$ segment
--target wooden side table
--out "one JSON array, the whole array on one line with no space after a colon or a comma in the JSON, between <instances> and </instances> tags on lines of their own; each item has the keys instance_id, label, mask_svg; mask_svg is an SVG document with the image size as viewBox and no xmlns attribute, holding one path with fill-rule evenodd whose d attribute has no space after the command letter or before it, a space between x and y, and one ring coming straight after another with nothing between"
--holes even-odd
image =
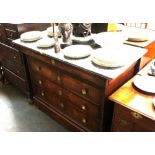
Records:
<instances>
[{"instance_id":1,"label":"wooden side table","mask_svg":"<svg viewBox=\"0 0 155 155\"><path fill-rule=\"evenodd\" d=\"M122 86L110 96L109 95L109 100L113 102L114 104L114 111L113 115L111 131L118 131L122 132L127 131L127 132L136 131L155 131L155 109L153 106L152 101L154 97L155 99L155 95L147 95L142 93L134 88L132 83L133 79L131 79ZM150 66L152 62L152 60L148 65L143 68L138 74L147 74L148 69Z\"/></svg>"}]
</instances>

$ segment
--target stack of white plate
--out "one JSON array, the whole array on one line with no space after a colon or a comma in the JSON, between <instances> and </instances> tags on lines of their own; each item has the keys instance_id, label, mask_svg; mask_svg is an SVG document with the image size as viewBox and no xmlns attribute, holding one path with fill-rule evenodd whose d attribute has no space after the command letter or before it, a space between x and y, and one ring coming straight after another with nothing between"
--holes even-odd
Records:
<instances>
[{"instance_id":1,"label":"stack of white plate","mask_svg":"<svg viewBox=\"0 0 155 155\"><path fill-rule=\"evenodd\" d=\"M50 47L54 45L54 40L51 38L43 38L37 41L37 47L42 48L46 48Z\"/></svg>"},{"instance_id":2,"label":"stack of white plate","mask_svg":"<svg viewBox=\"0 0 155 155\"><path fill-rule=\"evenodd\" d=\"M20 39L23 41L28 42L36 41L42 38L42 35L40 31L28 31L30 32L26 32L20 35Z\"/></svg>"},{"instance_id":3,"label":"stack of white plate","mask_svg":"<svg viewBox=\"0 0 155 155\"><path fill-rule=\"evenodd\" d=\"M122 33L120 32L102 32L100 33L99 33L93 36L93 38L97 44L101 45L103 47L106 45L110 45L110 46L123 44L123 43L126 39Z\"/></svg>"},{"instance_id":4,"label":"stack of white plate","mask_svg":"<svg viewBox=\"0 0 155 155\"><path fill-rule=\"evenodd\" d=\"M104 67L112 68L121 67L125 65L125 60L124 60L122 55L120 54L119 53L117 50L107 49L109 48L105 49L107 48L100 48L96 50L95 50L93 54L92 55L92 59L91 57L92 62L96 64L97 65Z\"/></svg>"},{"instance_id":5,"label":"stack of white plate","mask_svg":"<svg viewBox=\"0 0 155 155\"><path fill-rule=\"evenodd\" d=\"M48 27L47 30L48 37L49 36L53 37L53 27ZM54 28L56 34L57 34L59 38L61 36L61 32L59 31L58 26L55 26L55 30Z\"/></svg>"},{"instance_id":6,"label":"stack of white plate","mask_svg":"<svg viewBox=\"0 0 155 155\"><path fill-rule=\"evenodd\" d=\"M64 56L68 57L69 58L77 59L82 58L89 56L92 52L92 48L90 46L86 45L74 45L66 47L63 51Z\"/></svg>"}]
</instances>

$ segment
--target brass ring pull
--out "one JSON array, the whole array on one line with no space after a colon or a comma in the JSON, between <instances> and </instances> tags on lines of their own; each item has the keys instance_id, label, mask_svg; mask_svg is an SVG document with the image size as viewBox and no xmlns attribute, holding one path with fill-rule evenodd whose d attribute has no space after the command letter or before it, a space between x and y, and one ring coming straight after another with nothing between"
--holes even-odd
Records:
<instances>
[{"instance_id":1,"label":"brass ring pull","mask_svg":"<svg viewBox=\"0 0 155 155\"><path fill-rule=\"evenodd\" d=\"M39 71L42 69L40 67L36 67L36 70Z\"/></svg>"},{"instance_id":2,"label":"brass ring pull","mask_svg":"<svg viewBox=\"0 0 155 155\"><path fill-rule=\"evenodd\" d=\"M59 96L62 96L62 91L60 89L58 92Z\"/></svg>"},{"instance_id":3,"label":"brass ring pull","mask_svg":"<svg viewBox=\"0 0 155 155\"><path fill-rule=\"evenodd\" d=\"M42 82L40 79L38 82L41 86Z\"/></svg>"},{"instance_id":4,"label":"brass ring pull","mask_svg":"<svg viewBox=\"0 0 155 155\"><path fill-rule=\"evenodd\" d=\"M60 76L57 76L57 81L60 82L61 80Z\"/></svg>"},{"instance_id":5,"label":"brass ring pull","mask_svg":"<svg viewBox=\"0 0 155 155\"><path fill-rule=\"evenodd\" d=\"M85 95L87 94L86 89L82 89L81 92L84 96Z\"/></svg>"},{"instance_id":6,"label":"brass ring pull","mask_svg":"<svg viewBox=\"0 0 155 155\"><path fill-rule=\"evenodd\" d=\"M64 104L62 103L60 104L61 108L64 108Z\"/></svg>"},{"instance_id":7,"label":"brass ring pull","mask_svg":"<svg viewBox=\"0 0 155 155\"><path fill-rule=\"evenodd\" d=\"M141 119L142 117L139 113L133 112L131 112L131 115L136 119Z\"/></svg>"},{"instance_id":8,"label":"brass ring pull","mask_svg":"<svg viewBox=\"0 0 155 155\"><path fill-rule=\"evenodd\" d=\"M52 59L51 62L54 66L55 64L55 60Z\"/></svg>"},{"instance_id":9,"label":"brass ring pull","mask_svg":"<svg viewBox=\"0 0 155 155\"><path fill-rule=\"evenodd\" d=\"M12 57L15 59L18 57L14 56Z\"/></svg>"},{"instance_id":10,"label":"brass ring pull","mask_svg":"<svg viewBox=\"0 0 155 155\"><path fill-rule=\"evenodd\" d=\"M45 93L43 92L41 92L41 96L45 96Z\"/></svg>"},{"instance_id":11,"label":"brass ring pull","mask_svg":"<svg viewBox=\"0 0 155 155\"><path fill-rule=\"evenodd\" d=\"M88 123L87 122L86 118L82 118L82 123L84 124Z\"/></svg>"},{"instance_id":12,"label":"brass ring pull","mask_svg":"<svg viewBox=\"0 0 155 155\"><path fill-rule=\"evenodd\" d=\"M86 110L86 106L84 105L82 105L81 108L82 110Z\"/></svg>"}]
</instances>

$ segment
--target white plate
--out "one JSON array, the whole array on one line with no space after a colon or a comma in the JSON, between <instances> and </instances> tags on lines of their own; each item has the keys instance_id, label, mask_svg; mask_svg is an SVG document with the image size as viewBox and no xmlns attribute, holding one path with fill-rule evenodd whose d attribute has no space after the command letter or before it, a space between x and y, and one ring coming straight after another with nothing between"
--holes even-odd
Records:
<instances>
[{"instance_id":1,"label":"white plate","mask_svg":"<svg viewBox=\"0 0 155 155\"><path fill-rule=\"evenodd\" d=\"M51 38L44 38L37 41L37 47L43 48L47 48L53 46L54 44L54 40Z\"/></svg>"},{"instance_id":2,"label":"white plate","mask_svg":"<svg viewBox=\"0 0 155 155\"><path fill-rule=\"evenodd\" d=\"M133 80L133 84L138 88L143 91L149 93L155 93L155 77L151 76L142 75L144 76L137 75Z\"/></svg>"},{"instance_id":3,"label":"white plate","mask_svg":"<svg viewBox=\"0 0 155 155\"><path fill-rule=\"evenodd\" d=\"M97 44L101 45L103 47L105 45L110 44L108 45L112 45L116 44L114 45L122 44L123 44L123 43L126 39L121 32L102 32L100 33L99 33L95 35L94 36L93 38Z\"/></svg>"},{"instance_id":4,"label":"white plate","mask_svg":"<svg viewBox=\"0 0 155 155\"><path fill-rule=\"evenodd\" d=\"M90 46L86 45L74 45L66 47L63 51L64 55L65 56L69 58L76 58L74 59L78 58L82 58L86 57L90 55L92 51L92 48Z\"/></svg>"},{"instance_id":5,"label":"white plate","mask_svg":"<svg viewBox=\"0 0 155 155\"><path fill-rule=\"evenodd\" d=\"M49 36L53 37L53 27L48 27L47 30L48 37ZM61 36L61 32L59 31L58 26L55 26L55 31L58 35L60 37Z\"/></svg>"},{"instance_id":6,"label":"white plate","mask_svg":"<svg viewBox=\"0 0 155 155\"><path fill-rule=\"evenodd\" d=\"M28 31L30 32L26 32L20 35L20 38L22 41L29 42L38 40L42 38L42 35L40 31Z\"/></svg>"},{"instance_id":7,"label":"white plate","mask_svg":"<svg viewBox=\"0 0 155 155\"><path fill-rule=\"evenodd\" d=\"M147 34L145 34L138 32L134 32L128 35L128 40L127 38L128 41L139 42L147 41L149 38Z\"/></svg>"},{"instance_id":8,"label":"white plate","mask_svg":"<svg viewBox=\"0 0 155 155\"><path fill-rule=\"evenodd\" d=\"M102 48L95 50L93 54L92 55L92 59L91 57L92 62L93 62L98 65L104 67L111 67L109 68L121 67L125 65L125 59L124 59L125 57L120 53L119 52L119 51L111 49L105 48ZM117 55L116 53L117 51Z\"/></svg>"}]
</instances>

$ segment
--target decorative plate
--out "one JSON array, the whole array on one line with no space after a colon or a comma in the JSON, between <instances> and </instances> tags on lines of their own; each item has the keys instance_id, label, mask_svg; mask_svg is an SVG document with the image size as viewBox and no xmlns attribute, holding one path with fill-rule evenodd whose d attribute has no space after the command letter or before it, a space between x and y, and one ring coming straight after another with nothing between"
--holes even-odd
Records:
<instances>
[{"instance_id":1,"label":"decorative plate","mask_svg":"<svg viewBox=\"0 0 155 155\"><path fill-rule=\"evenodd\" d=\"M82 58L86 57L90 55L92 51L92 48L90 46L86 45L74 45L66 47L63 51L64 55L65 56L69 58L76 58L74 59Z\"/></svg>"},{"instance_id":2,"label":"decorative plate","mask_svg":"<svg viewBox=\"0 0 155 155\"><path fill-rule=\"evenodd\" d=\"M133 80L133 82L134 86L143 91L148 93L155 94L155 85L154 87L155 81L155 77L151 76L143 75L144 76L140 75L137 75Z\"/></svg>"},{"instance_id":3,"label":"decorative plate","mask_svg":"<svg viewBox=\"0 0 155 155\"><path fill-rule=\"evenodd\" d=\"M53 46L54 44L54 40L51 38L44 38L37 41L37 47L43 48L47 48Z\"/></svg>"},{"instance_id":4,"label":"decorative plate","mask_svg":"<svg viewBox=\"0 0 155 155\"><path fill-rule=\"evenodd\" d=\"M20 35L20 38L22 41L29 42L38 40L42 38L42 35L40 31L28 31L30 32L26 32Z\"/></svg>"},{"instance_id":5,"label":"decorative plate","mask_svg":"<svg viewBox=\"0 0 155 155\"><path fill-rule=\"evenodd\" d=\"M95 50L93 54L92 55L92 59L91 59L93 63L95 63L97 65L104 67L114 68L117 67L121 67L125 65L125 60L124 60L122 55L116 50L115 52L114 50L110 49L100 48L96 50ZM116 51L117 51L117 55L116 52Z\"/></svg>"}]
</instances>

